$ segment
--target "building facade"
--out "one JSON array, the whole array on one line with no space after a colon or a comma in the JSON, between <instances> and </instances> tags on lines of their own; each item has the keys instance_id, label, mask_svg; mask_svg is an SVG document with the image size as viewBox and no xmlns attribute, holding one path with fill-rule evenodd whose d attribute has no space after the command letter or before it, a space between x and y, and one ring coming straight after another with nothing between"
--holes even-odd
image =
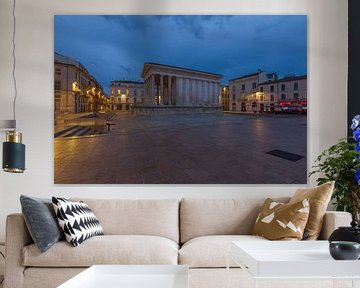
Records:
<instances>
[{"instance_id":1,"label":"building facade","mask_svg":"<svg viewBox=\"0 0 360 288\"><path fill-rule=\"evenodd\" d=\"M124 81L110 81L110 104L112 110L122 111L126 111L130 110L131 106L144 103L144 82L128 81L122 80Z\"/></svg>"},{"instance_id":2,"label":"building facade","mask_svg":"<svg viewBox=\"0 0 360 288\"><path fill-rule=\"evenodd\" d=\"M307 109L307 75L302 75L300 76L290 76L279 79L272 81L268 81L264 83L259 83L259 93L263 96L264 102L264 111L277 112L302 112L306 113Z\"/></svg>"},{"instance_id":3,"label":"building facade","mask_svg":"<svg viewBox=\"0 0 360 288\"><path fill-rule=\"evenodd\" d=\"M279 79L278 78L276 73L272 73L266 74L263 70L258 70L258 72L233 79L229 81L229 110L254 113L259 112L301 112L306 113L307 109L307 75L295 76L289 76Z\"/></svg>"},{"instance_id":4,"label":"building facade","mask_svg":"<svg viewBox=\"0 0 360 288\"><path fill-rule=\"evenodd\" d=\"M69 57L56 53L54 55L54 87L55 115L85 112L96 112L102 110L106 110L109 104L109 100L106 96L101 85L88 71L81 63Z\"/></svg>"},{"instance_id":5,"label":"building facade","mask_svg":"<svg viewBox=\"0 0 360 288\"><path fill-rule=\"evenodd\" d=\"M264 110L264 95L259 92L259 84L265 82L269 81L273 81L277 79L276 73L266 74L263 70L258 70L257 72L232 79L229 82L229 111L255 112L259 111Z\"/></svg>"},{"instance_id":6,"label":"building facade","mask_svg":"<svg viewBox=\"0 0 360 288\"><path fill-rule=\"evenodd\" d=\"M165 65L154 63L145 63L141 75L144 80L144 105L156 106L181 107L215 107L220 108L219 98L220 94L220 81L222 75L200 71L178 67Z\"/></svg>"}]
</instances>

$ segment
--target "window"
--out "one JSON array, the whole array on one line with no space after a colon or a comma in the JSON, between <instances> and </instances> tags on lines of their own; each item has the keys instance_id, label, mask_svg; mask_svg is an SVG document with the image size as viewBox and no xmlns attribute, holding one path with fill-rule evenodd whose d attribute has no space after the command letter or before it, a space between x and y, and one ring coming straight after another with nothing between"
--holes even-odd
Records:
<instances>
[{"instance_id":1,"label":"window","mask_svg":"<svg viewBox=\"0 0 360 288\"><path fill-rule=\"evenodd\" d=\"M61 90L61 81L55 81L55 82L54 86L55 90Z\"/></svg>"},{"instance_id":2,"label":"window","mask_svg":"<svg viewBox=\"0 0 360 288\"><path fill-rule=\"evenodd\" d=\"M236 91L236 87L234 86L232 86L232 91L235 92Z\"/></svg>"},{"instance_id":3,"label":"window","mask_svg":"<svg viewBox=\"0 0 360 288\"><path fill-rule=\"evenodd\" d=\"M281 84L281 91L285 91L285 84Z\"/></svg>"},{"instance_id":4,"label":"window","mask_svg":"<svg viewBox=\"0 0 360 288\"><path fill-rule=\"evenodd\" d=\"M232 100L235 101L235 94L232 95Z\"/></svg>"},{"instance_id":5,"label":"window","mask_svg":"<svg viewBox=\"0 0 360 288\"><path fill-rule=\"evenodd\" d=\"M245 91L245 84L242 84L242 91Z\"/></svg>"},{"instance_id":6,"label":"window","mask_svg":"<svg viewBox=\"0 0 360 288\"><path fill-rule=\"evenodd\" d=\"M297 91L298 89L298 82L295 82L294 85L294 90Z\"/></svg>"},{"instance_id":7,"label":"window","mask_svg":"<svg viewBox=\"0 0 360 288\"><path fill-rule=\"evenodd\" d=\"M274 85L271 85L270 88L270 92L274 92Z\"/></svg>"},{"instance_id":8,"label":"window","mask_svg":"<svg viewBox=\"0 0 360 288\"><path fill-rule=\"evenodd\" d=\"M118 89L118 95L122 94L121 93L121 89Z\"/></svg>"},{"instance_id":9,"label":"window","mask_svg":"<svg viewBox=\"0 0 360 288\"><path fill-rule=\"evenodd\" d=\"M294 100L298 100L299 98L299 97L298 93L294 93L293 96Z\"/></svg>"},{"instance_id":10,"label":"window","mask_svg":"<svg viewBox=\"0 0 360 288\"><path fill-rule=\"evenodd\" d=\"M252 89L256 89L257 85L256 82L253 82L252 85Z\"/></svg>"},{"instance_id":11,"label":"window","mask_svg":"<svg viewBox=\"0 0 360 288\"><path fill-rule=\"evenodd\" d=\"M274 95L272 93L270 96L270 101L273 102L274 102Z\"/></svg>"},{"instance_id":12,"label":"window","mask_svg":"<svg viewBox=\"0 0 360 288\"><path fill-rule=\"evenodd\" d=\"M281 100L285 100L286 99L286 95L285 94L281 94Z\"/></svg>"},{"instance_id":13,"label":"window","mask_svg":"<svg viewBox=\"0 0 360 288\"><path fill-rule=\"evenodd\" d=\"M55 74L61 76L61 68L56 68L55 70Z\"/></svg>"},{"instance_id":14,"label":"window","mask_svg":"<svg viewBox=\"0 0 360 288\"><path fill-rule=\"evenodd\" d=\"M137 91L138 90L134 89L134 97L138 96L137 95Z\"/></svg>"},{"instance_id":15,"label":"window","mask_svg":"<svg viewBox=\"0 0 360 288\"><path fill-rule=\"evenodd\" d=\"M111 89L111 95L114 95L114 89Z\"/></svg>"},{"instance_id":16,"label":"window","mask_svg":"<svg viewBox=\"0 0 360 288\"><path fill-rule=\"evenodd\" d=\"M260 87L260 92L263 92L263 87Z\"/></svg>"}]
</instances>

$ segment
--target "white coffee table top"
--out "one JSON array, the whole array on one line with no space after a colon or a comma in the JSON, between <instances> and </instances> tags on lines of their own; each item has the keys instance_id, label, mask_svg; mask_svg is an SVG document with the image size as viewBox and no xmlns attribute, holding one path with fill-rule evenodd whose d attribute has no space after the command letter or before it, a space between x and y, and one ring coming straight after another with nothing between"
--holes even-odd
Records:
<instances>
[{"instance_id":1,"label":"white coffee table top","mask_svg":"<svg viewBox=\"0 0 360 288\"><path fill-rule=\"evenodd\" d=\"M249 241L237 241L232 243L230 252L235 261L241 266L246 268L254 277L272 277L276 278L283 277L360 277L360 260L334 260L329 253L329 245L328 241L263 241L259 242Z\"/></svg>"},{"instance_id":2,"label":"white coffee table top","mask_svg":"<svg viewBox=\"0 0 360 288\"><path fill-rule=\"evenodd\" d=\"M180 265L94 265L74 277L58 287L59 288L119 288L117 287L126 288L188 288L189 279L188 278L188 266Z\"/></svg>"}]
</instances>

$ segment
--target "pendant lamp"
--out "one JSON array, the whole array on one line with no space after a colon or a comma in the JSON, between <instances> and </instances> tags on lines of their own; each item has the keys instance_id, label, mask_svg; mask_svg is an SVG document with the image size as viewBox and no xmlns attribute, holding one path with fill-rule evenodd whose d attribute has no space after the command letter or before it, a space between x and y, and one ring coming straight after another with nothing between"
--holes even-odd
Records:
<instances>
[{"instance_id":1,"label":"pendant lamp","mask_svg":"<svg viewBox=\"0 0 360 288\"><path fill-rule=\"evenodd\" d=\"M5 172L16 173L23 173L25 169L25 146L22 142L22 133L18 132L16 126L16 109L17 89L16 76L15 78L16 62L15 51L16 19L15 11L16 5L16 0L13 0L13 7L12 11L13 21L13 28L12 43L13 49L12 53L13 61L13 66L12 73L14 88L13 111L13 120L9 120L1 121L0 124L1 124L0 129L6 130L6 139L3 143L3 148L2 167Z\"/></svg>"}]
</instances>

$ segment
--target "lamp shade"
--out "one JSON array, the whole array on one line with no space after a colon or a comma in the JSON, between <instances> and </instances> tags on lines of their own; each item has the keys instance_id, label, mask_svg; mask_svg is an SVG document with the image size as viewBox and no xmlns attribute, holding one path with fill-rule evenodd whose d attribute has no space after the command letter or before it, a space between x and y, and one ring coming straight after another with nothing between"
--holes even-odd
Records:
<instances>
[{"instance_id":1,"label":"lamp shade","mask_svg":"<svg viewBox=\"0 0 360 288\"><path fill-rule=\"evenodd\" d=\"M22 141L22 133L15 131L8 131L6 135L6 142L3 143L3 170L7 172L16 173L23 173L25 169L25 145L21 143Z\"/></svg>"}]
</instances>

